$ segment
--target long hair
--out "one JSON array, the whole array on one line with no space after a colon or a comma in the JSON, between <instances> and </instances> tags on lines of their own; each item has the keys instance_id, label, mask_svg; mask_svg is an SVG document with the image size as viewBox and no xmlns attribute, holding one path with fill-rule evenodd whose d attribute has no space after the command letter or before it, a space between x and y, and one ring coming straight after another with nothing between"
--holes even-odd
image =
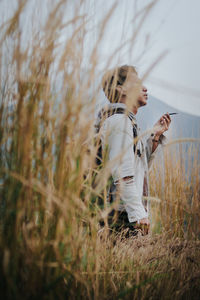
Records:
<instances>
[{"instance_id":1,"label":"long hair","mask_svg":"<svg viewBox=\"0 0 200 300\"><path fill-rule=\"evenodd\" d=\"M120 95L120 94L116 89L116 88L118 85L122 86L126 80L129 73L132 72L136 73L137 74L135 67L127 65L123 65L123 66L118 67L108 71L105 73L102 79L102 87L105 94L108 99L111 103L115 103L118 102Z\"/></svg>"}]
</instances>

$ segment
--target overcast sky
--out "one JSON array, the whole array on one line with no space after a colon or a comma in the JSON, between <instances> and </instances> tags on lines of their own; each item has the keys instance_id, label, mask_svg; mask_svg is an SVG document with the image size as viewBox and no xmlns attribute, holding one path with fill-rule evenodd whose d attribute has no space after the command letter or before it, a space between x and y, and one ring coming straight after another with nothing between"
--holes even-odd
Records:
<instances>
[{"instance_id":1,"label":"overcast sky","mask_svg":"<svg viewBox=\"0 0 200 300\"><path fill-rule=\"evenodd\" d=\"M149 90L149 93L170 105L176 108L196 115L200 115L200 20L200 0L158 0L156 4L151 10L143 23L133 47L130 52L130 46L124 46L113 59L111 66L127 63L135 65L138 69L139 74L142 76L154 62L156 62L160 56L163 57L154 67L145 81L145 83ZM140 16L137 22L133 22L134 16L143 6L153 2L148 0L122 0L117 2L117 6L114 11L106 28L106 32L99 51L103 67L112 52L118 47L125 44L125 40L132 36L141 18ZM98 31L98 22L109 10L112 6L115 0L103 1L105 0L90 0L90 9L95 17L93 21Z\"/></svg>"},{"instance_id":2,"label":"overcast sky","mask_svg":"<svg viewBox=\"0 0 200 300\"><path fill-rule=\"evenodd\" d=\"M98 67L100 71L107 65L111 67L122 64L131 64L137 67L139 75L142 77L151 66L154 66L149 75L145 80L145 84L150 94L158 98L166 103L186 112L200 116L200 60L199 56L200 50L200 0L158 0L154 6L144 18L142 22L134 43L126 43L126 41L134 35L144 14L144 11L136 18L137 13L148 4L152 3L152 0L83 0L82 9L90 18L88 34L85 40L86 58L86 67L89 50L93 48L98 39L98 33L102 23L114 3L117 4L106 24L104 35L98 47ZM26 12L26 17L23 22L26 28L28 28L29 16L35 8L39 20L35 17L35 23L43 21L51 3L56 3L56 0L30 0ZM0 10L1 22L11 16L17 0L2 0L0 3ZM81 1L77 0L68 0L66 2L75 7ZM70 19L72 12L68 9L66 9L65 17ZM78 15L81 11L75 11ZM98 82L101 76L99 72Z\"/></svg>"}]
</instances>

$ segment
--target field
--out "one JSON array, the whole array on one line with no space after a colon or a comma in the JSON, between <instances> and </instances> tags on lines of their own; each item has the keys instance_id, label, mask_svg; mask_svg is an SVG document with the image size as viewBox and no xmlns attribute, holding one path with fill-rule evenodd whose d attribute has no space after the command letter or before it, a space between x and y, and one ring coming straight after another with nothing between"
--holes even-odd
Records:
<instances>
[{"instance_id":1,"label":"field","mask_svg":"<svg viewBox=\"0 0 200 300\"><path fill-rule=\"evenodd\" d=\"M100 87L94 88L95 77L98 73L98 47L104 34L109 17L114 7L108 13L100 25L96 44L88 53L84 43L87 39L87 17L83 12L84 1L77 1L77 7L74 11L69 1L55 1L46 13L44 18L35 23L31 21L35 16L33 11L27 26L23 26L23 18L31 1L19 1L17 6L10 20L1 26L0 47L0 138L1 144L0 155L0 288L2 299L169 299L200 299L200 188L199 141L190 140L190 150L185 153L182 148L184 140L176 142L178 151L170 144L164 148L162 157L154 163L150 171L150 198L146 199L151 202L151 233L147 236L140 236L126 240L108 234L107 228L99 235L99 221L102 217L106 220L110 210L105 206L102 211L96 203L99 195L106 199L106 184L111 172L109 162L97 173L95 185L93 184L96 152L93 119L97 94ZM133 34L130 48L139 31L139 27ZM141 14L148 14L155 0ZM63 12L67 10L71 12L68 19ZM84 58L87 53L87 69ZM63 42L60 33L66 37Z\"/></svg>"}]
</instances>

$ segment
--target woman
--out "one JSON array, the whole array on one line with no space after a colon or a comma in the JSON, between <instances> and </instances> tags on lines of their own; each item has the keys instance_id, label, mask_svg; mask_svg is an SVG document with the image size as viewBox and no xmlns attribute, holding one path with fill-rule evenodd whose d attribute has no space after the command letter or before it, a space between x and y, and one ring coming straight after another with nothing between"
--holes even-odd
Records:
<instances>
[{"instance_id":1,"label":"woman","mask_svg":"<svg viewBox=\"0 0 200 300\"><path fill-rule=\"evenodd\" d=\"M107 72L103 77L102 82L103 91L110 103L99 112L97 124L97 131L100 131L102 150L108 149L108 159L113 162L111 173L113 181L108 198L110 202L115 201L119 196L120 202L117 208L110 213L109 220L109 225L118 231L122 229L127 229L127 236L135 235L138 229L144 234L148 234L150 224L148 216L148 212L143 203L143 195L147 196L148 190L148 168L157 151L159 145L162 145L165 138L162 134L168 130L171 120L168 113L162 116L155 125L146 143L138 138L138 131L136 119L135 117L139 108L146 105L148 100L147 88L143 86L134 67L125 65Z\"/></svg>"}]
</instances>

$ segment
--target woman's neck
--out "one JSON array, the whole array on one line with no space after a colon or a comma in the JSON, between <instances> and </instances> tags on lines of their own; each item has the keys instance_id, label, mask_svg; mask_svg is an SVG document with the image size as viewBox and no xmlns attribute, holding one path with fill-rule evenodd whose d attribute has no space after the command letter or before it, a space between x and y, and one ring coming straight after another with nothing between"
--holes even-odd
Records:
<instances>
[{"instance_id":1,"label":"woman's neck","mask_svg":"<svg viewBox=\"0 0 200 300\"><path fill-rule=\"evenodd\" d=\"M132 111L136 116L138 109L135 105L132 109Z\"/></svg>"},{"instance_id":2,"label":"woman's neck","mask_svg":"<svg viewBox=\"0 0 200 300\"><path fill-rule=\"evenodd\" d=\"M136 115L138 111L138 108L135 104L131 109L129 106L128 110L129 109ZM123 97L123 95L118 103L123 103L123 104L127 105L126 101L126 97Z\"/></svg>"}]
</instances>

